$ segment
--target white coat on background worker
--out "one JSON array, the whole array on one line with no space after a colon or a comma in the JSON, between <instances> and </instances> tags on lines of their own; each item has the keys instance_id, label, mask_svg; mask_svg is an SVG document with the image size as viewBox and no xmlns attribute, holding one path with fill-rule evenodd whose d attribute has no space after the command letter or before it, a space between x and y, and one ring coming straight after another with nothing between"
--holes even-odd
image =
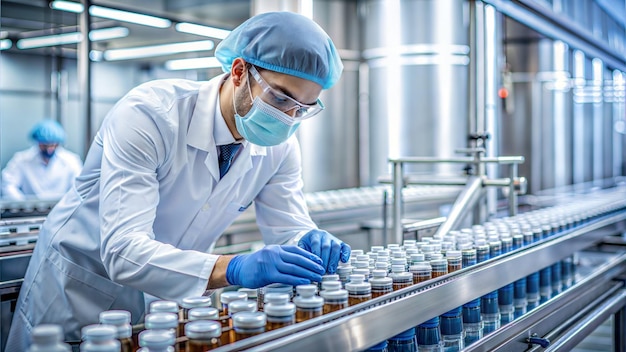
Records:
<instances>
[{"instance_id":1,"label":"white coat on background worker","mask_svg":"<svg viewBox=\"0 0 626 352\"><path fill-rule=\"evenodd\" d=\"M86 158L84 168L75 185L50 213L42 229L22 286L9 335L7 350L22 351L28 345L31 328L42 323L57 323L64 327L67 340L79 340L80 327L97 322L100 311L122 308L131 312L133 323L139 322L145 312L144 294L180 302L184 297L201 295L208 289L232 285L254 288L277 282L294 285L318 281L325 272L334 272L340 260L346 262L350 254L350 247L325 231L318 229L309 216L303 195L299 143L292 135L302 120L324 109L318 99L321 90L331 87L340 77L342 64L331 40L319 26L304 16L286 12L260 14L243 23L217 46L216 55L227 73L208 82L165 80L149 82L134 89L115 105L104 120ZM252 202L255 206L257 223L267 246L257 252L235 256L210 254L215 241ZM218 164L219 146L239 142L241 147L229 171L221 178Z\"/></svg>"},{"instance_id":2,"label":"white coat on background worker","mask_svg":"<svg viewBox=\"0 0 626 352\"><path fill-rule=\"evenodd\" d=\"M2 172L2 197L6 199L18 200L35 199L42 199L53 200L60 199L72 186L75 177L81 172L82 162L78 155L60 146L65 140L65 131L58 122L51 120L44 120L33 127L30 134L30 138L37 143L28 149L15 153Z\"/></svg>"}]
</instances>

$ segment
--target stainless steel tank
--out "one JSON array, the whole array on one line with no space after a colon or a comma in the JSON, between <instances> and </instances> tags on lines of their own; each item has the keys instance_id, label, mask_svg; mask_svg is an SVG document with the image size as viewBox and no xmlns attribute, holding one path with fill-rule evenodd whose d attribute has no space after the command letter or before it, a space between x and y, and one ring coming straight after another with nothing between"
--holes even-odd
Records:
<instances>
[{"instance_id":1,"label":"stainless steel tank","mask_svg":"<svg viewBox=\"0 0 626 352\"><path fill-rule=\"evenodd\" d=\"M359 186L359 148L358 95L360 51L359 46L359 24L355 2L324 0L313 2L313 18L332 38L342 58L344 69L341 80L333 87L322 94L321 99L326 107L325 111L311 119L302 123L298 135L302 150L303 174L306 192L355 187Z\"/></svg>"},{"instance_id":2,"label":"stainless steel tank","mask_svg":"<svg viewBox=\"0 0 626 352\"><path fill-rule=\"evenodd\" d=\"M379 177L389 174L388 157L409 156L427 156L450 157L455 155L454 149L467 147L468 121L468 67L469 59L467 2L462 0L406 0L402 1L370 0L361 3L360 12L363 18L363 57L366 63L368 80L366 89L369 107L366 124L368 147L368 166L365 178L369 184L376 184ZM406 168L407 173L423 173L458 174L462 165L411 165Z\"/></svg>"}]
</instances>

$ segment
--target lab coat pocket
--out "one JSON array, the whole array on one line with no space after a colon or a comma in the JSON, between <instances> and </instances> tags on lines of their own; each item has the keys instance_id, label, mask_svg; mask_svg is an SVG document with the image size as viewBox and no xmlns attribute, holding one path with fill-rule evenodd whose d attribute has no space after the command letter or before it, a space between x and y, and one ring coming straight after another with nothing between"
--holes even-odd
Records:
<instances>
[{"instance_id":1,"label":"lab coat pocket","mask_svg":"<svg viewBox=\"0 0 626 352\"><path fill-rule=\"evenodd\" d=\"M252 203L252 201L244 205L238 202L232 202L227 205L225 209L229 214L233 214L237 215L247 210L248 208Z\"/></svg>"},{"instance_id":2,"label":"lab coat pocket","mask_svg":"<svg viewBox=\"0 0 626 352\"><path fill-rule=\"evenodd\" d=\"M34 326L44 322L55 322L64 326L66 332L75 332L74 338L80 338L79 333L81 327L90 324L97 323L99 313L110 308L116 297L122 290L122 286L115 283L71 261L53 248L49 246L44 260L34 277L28 293L25 297L23 307L30 307L27 311L23 312L30 324Z\"/></svg>"}]
</instances>

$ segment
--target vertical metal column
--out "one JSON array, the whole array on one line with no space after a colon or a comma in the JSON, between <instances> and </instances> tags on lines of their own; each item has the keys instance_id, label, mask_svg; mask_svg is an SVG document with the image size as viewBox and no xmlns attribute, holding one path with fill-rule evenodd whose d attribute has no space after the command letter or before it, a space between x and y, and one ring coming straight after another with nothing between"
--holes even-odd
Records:
<instances>
[{"instance_id":1,"label":"vertical metal column","mask_svg":"<svg viewBox=\"0 0 626 352\"><path fill-rule=\"evenodd\" d=\"M80 113L85 121L85 155L91 144L92 136L91 92L91 64L89 56L91 49L91 42L89 38L89 34L91 22L89 11L91 4L91 0L81 0L84 9L80 16L80 30L82 35L82 39L78 48L78 75L80 90Z\"/></svg>"},{"instance_id":2,"label":"vertical metal column","mask_svg":"<svg viewBox=\"0 0 626 352\"><path fill-rule=\"evenodd\" d=\"M499 154L498 150L500 110L498 106L498 86L501 79L501 59L503 52L500 47L502 40L498 38L498 33L501 33L501 15L497 13L494 7L481 1L470 2L470 58L469 103L470 107L469 118L469 128L468 133L477 135L488 134L492 140L481 145L477 143L476 147L485 148L485 157L494 156ZM478 223L497 213L497 189L488 189L486 198L480 201L475 209L474 222ZM499 177L498 165L486 165L486 169L477 175L487 175L493 178Z\"/></svg>"},{"instance_id":3,"label":"vertical metal column","mask_svg":"<svg viewBox=\"0 0 626 352\"><path fill-rule=\"evenodd\" d=\"M402 190L404 185L403 178L403 162L394 162L393 165L393 225L393 243L401 244L403 241L402 211L403 200L402 199ZM390 243L388 240L386 244Z\"/></svg>"}]
</instances>

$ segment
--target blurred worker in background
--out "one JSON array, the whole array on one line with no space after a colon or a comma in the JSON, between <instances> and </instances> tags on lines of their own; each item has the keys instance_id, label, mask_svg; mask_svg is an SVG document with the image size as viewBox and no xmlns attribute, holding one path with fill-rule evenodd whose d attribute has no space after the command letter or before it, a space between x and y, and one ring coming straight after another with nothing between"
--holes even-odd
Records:
<instances>
[{"instance_id":1,"label":"blurred worker in background","mask_svg":"<svg viewBox=\"0 0 626 352\"><path fill-rule=\"evenodd\" d=\"M115 105L104 120L85 160L85 166L73 189L50 213L41 231L21 289L7 346L10 351L25 350L32 327L42 323L57 323L63 326L68 340L80 340L80 327L98 322L98 314L105 309L130 310L134 325L142 320L149 296L180 302L185 297L203 295L206 290L231 285L256 288L273 283L296 285L319 281L324 273L334 273L339 261L349 260L350 247L326 231L318 229L309 216L302 188L300 147L293 134L301 123L324 109L318 95L339 80L343 66L333 43L326 33L309 18L289 12L276 12L254 16L235 29L216 47L216 55L226 73L206 82L182 80L159 80L146 83L132 90ZM256 220L266 246L254 253L237 255L210 255L217 238L253 203L255 207Z\"/></svg>"},{"instance_id":2,"label":"blurred worker in background","mask_svg":"<svg viewBox=\"0 0 626 352\"><path fill-rule=\"evenodd\" d=\"M75 177L81 172L82 162L78 155L65 149L61 145L65 140L65 132L61 125L55 121L47 119L36 124L31 131L30 138L37 143L28 149L15 153L2 172L2 198L15 200L36 199L43 199L52 200L59 199L72 187Z\"/></svg>"}]
</instances>

